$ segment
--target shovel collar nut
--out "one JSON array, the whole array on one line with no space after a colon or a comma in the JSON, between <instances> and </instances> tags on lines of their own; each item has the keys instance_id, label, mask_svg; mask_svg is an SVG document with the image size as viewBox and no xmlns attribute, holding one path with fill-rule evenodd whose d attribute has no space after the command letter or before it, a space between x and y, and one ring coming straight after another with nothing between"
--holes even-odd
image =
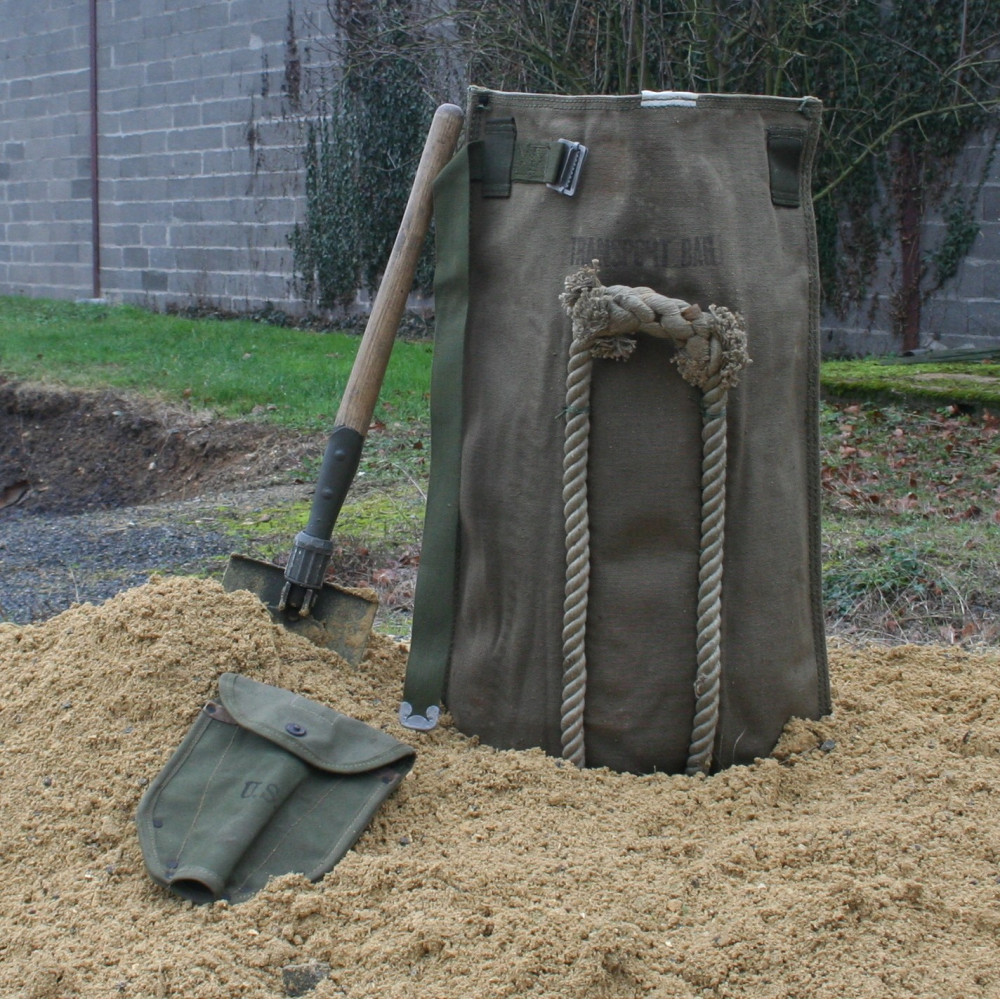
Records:
<instances>
[{"instance_id":1,"label":"shovel collar nut","mask_svg":"<svg viewBox=\"0 0 1000 1000\"><path fill-rule=\"evenodd\" d=\"M285 570L285 578L291 583L307 589L317 590L321 588L333 550L333 542L319 538L302 531L297 534Z\"/></svg>"}]
</instances>

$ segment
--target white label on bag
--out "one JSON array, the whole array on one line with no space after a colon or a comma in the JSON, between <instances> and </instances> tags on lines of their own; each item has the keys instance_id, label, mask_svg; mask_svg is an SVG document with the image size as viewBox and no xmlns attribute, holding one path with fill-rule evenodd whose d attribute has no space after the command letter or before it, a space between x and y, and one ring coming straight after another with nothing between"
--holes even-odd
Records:
<instances>
[{"instance_id":1,"label":"white label on bag","mask_svg":"<svg viewBox=\"0 0 1000 1000\"><path fill-rule=\"evenodd\" d=\"M641 107L697 107L698 94L693 92L665 91L660 92L643 90L641 94Z\"/></svg>"}]
</instances>

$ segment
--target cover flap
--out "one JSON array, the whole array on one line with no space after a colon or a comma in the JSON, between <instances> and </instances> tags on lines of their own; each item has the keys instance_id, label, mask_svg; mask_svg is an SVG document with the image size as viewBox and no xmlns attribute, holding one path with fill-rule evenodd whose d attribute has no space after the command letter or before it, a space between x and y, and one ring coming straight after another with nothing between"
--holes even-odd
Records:
<instances>
[{"instance_id":1,"label":"cover flap","mask_svg":"<svg viewBox=\"0 0 1000 1000\"><path fill-rule=\"evenodd\" d=\"M225 673L219 677L219 696L224 707L241 726L274 743L317 768L333 773L355 774L381 767L415 754L413 749L385 733L301 696L233 673Z\"/></svg>"}]
</instances>

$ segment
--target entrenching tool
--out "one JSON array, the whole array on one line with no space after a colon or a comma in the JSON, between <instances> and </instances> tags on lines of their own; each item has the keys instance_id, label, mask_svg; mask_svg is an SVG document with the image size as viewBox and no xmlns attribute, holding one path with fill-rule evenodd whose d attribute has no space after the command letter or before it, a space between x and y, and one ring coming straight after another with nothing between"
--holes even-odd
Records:
<instances>
[{"instance_id":1,"label":"entrenching tool","mask_svg":"<svg viewBox=\"0 0 1000 1000\"><path fill-rule=\"evenodd\" d=\"M236 554L231 556L222 583L227 591L247 589L258 596L278 622L339 654L355 666L363 657L378 600L323 582L333 550L332 531L358 466L363 446L431 218L433 182L454 151L462 125L463 111L455 105L445 104L437 109L420 159L403 218L348 381L324 455L308 523L296 537L285 568Z\"/></svg>"}]
</instances>

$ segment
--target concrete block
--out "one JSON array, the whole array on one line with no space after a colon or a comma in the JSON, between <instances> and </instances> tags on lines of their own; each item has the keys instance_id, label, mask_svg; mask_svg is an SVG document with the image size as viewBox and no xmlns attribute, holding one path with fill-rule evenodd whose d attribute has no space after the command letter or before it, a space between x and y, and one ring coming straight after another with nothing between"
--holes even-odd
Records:
<instances>
[{"instance_id":1,"label":"concrete block","mask_svg":"<svg viewBox=\"0 0 1000 1000\"><path fill-rule=\"evenodd\" d=\"M134 242L141 242L142 245L150 249L151 254L155 252L158 248L162 248L168 246L168 226L161 223L153 223L144 225L140 227L141 237L136 239Z\"/></svg>"},{"instance_id":2,"label":"concrete block","mask_svg":"<svg viewBox=\"0 0 1000 1000\"><path fill-rule=\"evenodd\" d=\"M221 127L216 125L172 130L167 135L167 149L172 152L179 151L205 150L218 149L222 147L224 133Z\"/></svg>"},{"instance_id":3,"label":"concrete block","mask_svg":"<svg viewBox=\"0 0 1000 1000\"><path fill-rule=\"evenodd\" d=\"M121 269L111 273L106 272L102 273L102 283L105 293L120 293L125 301L134 303L140 301L140 294L146 291L143 286L143 276L145 272L127 269Z\"/></svg>"},{"instance_id":4,"label":"concrete block","mask_svg":"<svg viewBox=\"0 0 1000 1000\"><path fill-rule=\"evenodd\" d=\"M187 179L200 177L202 170L202 164L201 153L197 151L168 153L155 158L157 167L159 167L158 174L166 179Z\"/></svg>"},{"instance_id":5,"label":"concrete block","mask_svg":"<svg viewBox=\"0 0 1000 1000\"><path fill-rule=\"evenodd\" d=\"M892 353L897 349L893 338L884 332L862 328L833 325L827 326L824 322L821 326L821 350L824 356L835 357L862 357L868 355L882 355Z\"/></svg>"},{"instance_id":6,"label":"concrete block","mask_svg":"<svg viewBox=\"0 0 1000 1000\"><path fill-rule=\"evenodd\" d=\"M196 198L206 200L228 197L231 193L227 187L228 175L220 175L216 176L201 174L197 176L176 177L167 182L167 187L171 200L188 200Z\"/></svg>"},{"instance_id":7,"label":"concrete block","mask_svg":"<svg viewBox=\"0 0 1000 1000\"><path fill-rule=\"evenodd\" d=\"M1000 310L1000 261L985 261L977 262L982 272L982 294L984 298L992 300L996 302L998 310Z\"/></svg>"},{"instance_id":8,"label":"concrete block","mask_svg":"<svg viewBox=\"0 0 1000 1000\"><path fill-rule=\"evenodd\" d=\"M115 181L113 200L118 202L119 219L124 222L140 224L166 217L170 207L166 197L166 181L160 177L142 180ZM143 197L143 190L148 192L147 197Z\"/></svg>"},{"instance_id":9,"label":"concrete block","mask_svg":"<svg viewBox=\"0 0 1000 1000\"><path fill-rule=\"evenodd\" d=\"M982 217L985 222L1000 222L1000 184L987 184L983 186L982 195Z\"/></svg>"},{"instance_id":10,"label":"concrete block","mask_svg":"<svg viewBox=\"0 0 1000 1000\"><path fill-rule=\"evenodd\" d=\"M173 221L180 222L202 222L204 213L204 201L200 199L189 201L176 201L173 205Z\"/></svg>"},{"instance_id":11,"label":"concrete block","mask_svg":"<svg viewBox=\"0 0 1000 1000\"><path fill-rule=\"evenodd\" d=\"M80 263L84 256L83 251L86 250L86 259L88 263L90 259L90 249L89 245L85 247L78 243L63 243L50 245L50 258L53 262L60 263Z\"/></svg>"},{"instance_id":12,"label":"concrete block","mask_svg":"<svg viewBox=\"0 0 1000 1000\"><path fill-rule=\"evenodd\" d=\"M166 245L149 247L150 257L150 268L167 271L174 269L176 261L175 254L175 249Z\"/></svg>"},{"instance_id":13,"label":"concrete block","mask_svg":"<svg viewBox=\"0 0 1000 1000\"><path fill-rule=\"evenodd\" d=\"M1000 341L1000 312L997 302L985 300L976 300L968 302L968 322L967 331L970 336L986 338L992 340Z\"/></svg>"},{"instance_id":14,"label":"concrete block","mask_svg":"<svg viewBox=\"0 0 1000 1000\"><path fill-rule=\"evenodd\" d=\"M930 335L942 338L948 337L962 338L968 335L968 306L964 300L936 297L927 303L922 311L922 328Z\"/></svg>"},{"instance_id":15,"label":"concrete block","mask_svg":"<svg viewBox=\"0 0 1000 1000\"><path fill-rule=\"evenodd\" d=\"M38 269L32 264L22 259L15 259L8 266L8 278L11 283L15 285L30 286L34 285L38 274Z\"/></svg>"},{"instance_id":16,"label":"concrete block","mask_svg":"<svg viewBox=\"0 0 1000 1000\"><path fill-rule=\"evenodd\" d=\"M169 59L166 59L155 62L145 63L144 70L145 83L150 84L166 84L171 83L175 80L174 69L174 62Z\"/></svg>"},{"instance_id":17,"label":"concrete block","mask_svg":"<svg viewBox=\"0 0 1000 1000\"><path fill-rule=\"evenodd\" d=\"M202 158L203 173L207 175L216 175L237 173L244 169L246 158L245 153L231 149L217 149L204 152Z\"/></svg>"},{"instance_id":18,"label":"concrete block","mask_svg":"<svg viewBox=\"0 0 1000 1000\"><path fill-rule=\"evenodd\" d=\"M174 104L171 110L172 116L172 128L177 129L182 129L200 126L203 122L203 107L195 103Z\"/></svg>"},{"instance_id":19,"label":"concrete block","mask_svg":"<svg viewBox=\"0 0 1000 1000\"><path fill-rule=\"evenodd\" d=\"M1000 223L984 223L972 249L972 253L976 258L996 261L1000 259Z\"/></svg>"},{"instance_id":20,"label":"concrete block","mask_svg":"<svg viewBox=\"0 0 1000 1000\"><path fill-rule=\"evenodd\" d=\"M89 198L68 201L56 202L53 207L52 218L57 221L73 221L91 217L91 204Z\"/></svg>"},{"instance_id":21,"label":"concrete block","mask_svg":"<svg viewBox=\"0 0 1000 1000\"><path fill-rule=\"evenodd\" d=\"M197 0L192 0L191 9L194 19L195 27L200 30L220 28L225 28L229 26L230 14L227 4L197 2Z\"/></svg>"},{"instance_id":22,"label":"concrete block","mask_svg":"<svg viewBox=\"0 0 1000 1000\"><path fill-rule=\"evenodd\" d=\"M89 85L89 58L86 50L71 50L58 51L58 58L52 61L52 69L47 75L36 79L33 91L36 96L43 96L60 99L66 94L74 92L88 93Z\"/></svg>"},{"instance_id":23,"label":"concrete block","mask_svg":"<svg viewBox=\"0 0 1000 1000\"><path fill-rule=\"evenodd\" d=\"M168 284L168 276L167 272L159 271L146 270L141 272L141 287L143 291L166 291Z\"/></svg>"},{"instance_id":24,"label":"concrete block","mask_svg":"<svg viewBox=\"0 0 1000 1000\"><path fill-rule=\"evenodd\" d=\"M249 103L243 95L236 98L232 98L204 101L201 106L203 124L226 125L236 123L242 126L245 131L249 110Z\"/></svg>"},{"instance_id":25,"label":"concrete block","mask_svg":"<svg viewBox=\"0 0 1000 1000\"><path fill-rule=\"evenodd\" d=\"M113 271L120 269L123 265L123 249L119 247L110 246L103 244L101 248L101 264L102 272Z\"/></svg>"},{"instance_id":26,"label":"concrete block","mask_svg":"<svg viewBox=\"0 0 1000 1000\"><path fill-rule=\"evenodd\" d=\"M111 135L101 135L99 144L102 160L116 159L137 156L144 151L148 152L151 150L144 150L144 144L148 133L136 133L124 134L120 133Z\"/></svg>"},{"instance_id":27,"label":"concrete block","mask_svg":"<svg viewBox=\"0 0 1000 1000\"><path fill-rule=\"evenodd\" d=\"M190 100L194 97L192 82L201 78L205 70L205 58L202 53L194 51L188 46L183 53L179 54L173 59L174 69L174 78L177 83L179 98Z\"/></svg>"},{"instance_id":28,"label":"concrete block","mask_svg":"<svg viewBox=\"0 0 1000 1000\"><path fill-rule=\"evenodd\" d=\"M125 43L139 43L143 37L143 18L137 15L135 7L131 4L118 4L114 14L113 23L105 26L106 30L102 32L100 40L104 49L112 49ZM99 29L103 26L99 22Z\"/></svg>"},{"instance_id":29,"label":"concrete block","mask_svg":"<svg viewBox=\"0 0 1000 1000\"><path fill-rule=\"evenodd\" d=\"M140 40L120 42L113 45L113 63L106 75L106 86L121 86L119 73L126 67L136 66L156 58L154 51L158 46L156 40L149 40L144 37ZM145 25L141 23L140 30L144 33Z\"/></svg>"},{"instance_id":30,"label":"concrete block","mask_svg":"<svg viewBox=\"0 0 1000 1000\"><path fill-rule=\"evenodd\" d=\"M140 155L144 157L154 154L166 153L167 131L160 129L145 132L140 135Z\"/></svg>"},{"instance_id":31,"label":"concrete block","mask_svg":"<svg viewBox=\"0 0 1000 1000\"><path fill-rule=\"evenodd\" d=\"M109 211L102 214L102 238L105 245L114 245L122 247L142 245L140 239L141 227L133 224L121 224L113 217L113 213Z\"/></svg>"},{"instance_id":32,"label":"concrete block","mask_svg":"<svg viewBox=\"0 0 1000 1000\"><path fill-rule=\"evenodd\" d=\"M142 269L148 269L149 265L149 250L144 247L133 246L135 247L126 247L122 249L122 266L129 268Z\"/></svg>"}]
</instances>

